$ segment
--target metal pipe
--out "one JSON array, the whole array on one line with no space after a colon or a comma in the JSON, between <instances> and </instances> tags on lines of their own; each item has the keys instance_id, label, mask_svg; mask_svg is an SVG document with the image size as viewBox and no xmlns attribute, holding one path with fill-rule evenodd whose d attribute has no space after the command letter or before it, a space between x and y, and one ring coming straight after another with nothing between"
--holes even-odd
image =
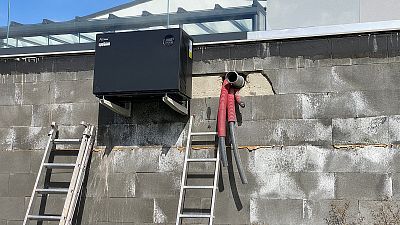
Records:
<instances>
[{"instance_id":1,"label":"metal pipe","mask_svg":"<svg viewBox=\"0 0 400 225\"><path fill-rule=\"evenodd\" d=\"M6 41L8 47L9 45L9 41L10 25L10 12L11 4L11 0L8 0L8 9L7 24L7 34Z\"/></svg>"},{"instance_id":2,"label":"metal pipe","mask_svg":"<svg viewBox=\"0 0 400 225\"><path fill-rule=\"evenodd\" d=\"M235 71L230 71L232 72L228 72L225 76L225 80L226 78L228 81L233 87L238 89L242 88L245 84L244 78L240 74Z\"/></svg>"},{"instance_id":3,"label":"metal pipe","mask_svg":"<svg viewBox=\"0 0 400 225\"><path fill-rule=\"evenodd\" d=\"M235 126L235 122L229 122L229 129L231 144L233 151L239 175L243 184L248 184L248 181L242 166L241 159L238 151L238 147L236 141L235 133L234 132Z\"/></svg>"}]
</instances>

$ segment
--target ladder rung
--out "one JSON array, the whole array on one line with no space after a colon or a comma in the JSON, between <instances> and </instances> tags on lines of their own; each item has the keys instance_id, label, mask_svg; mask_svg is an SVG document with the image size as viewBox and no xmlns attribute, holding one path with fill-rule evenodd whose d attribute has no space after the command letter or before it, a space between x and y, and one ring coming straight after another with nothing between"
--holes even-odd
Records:
<instances>
[{"instance_id":1,"label":"ladder rung","mask_svg":"<svg viewBox=\"0 0 400 225\"><path fill-rule=\"evenodd\" d=\"M80 144L81 142L81 140L79 139L55 139L54 138L53 143L58 144Z\"/></svg>"},{"instance_id":2,"label":"ladder rung","mask_svg":"<svg viewBox=\"0 0 400 225\"><path fill-rule=\"evenodd\" d=\"M58 188L54 189L36 189L37 194L38 193L45 194L64 194L68 193L68 188Z\"/></svg>"},{"instance_id":3,"label":"ladder rung","mask_svg":"<svg viewBox=\"0 0 400 225\"><path fill-rule=\"evenodd\" d=\"M61 220L61 216L57 216L43 215L28 215L28 217L27 218L31 220L46 221L57 221Z\"/></svg>"},{"instance_id":4,"label":"ladder rung","mask_svg":"<svg viewBox=\"0 0 400 225\"><path fill-rule=\"evenodd\" d=\"M214 186L183 186L184 189L214 189Z\"/></svg>"},{"instance_id":5,"label":"ladder rung","mask_svg":"<svg viewBox=\"0 0 400 225\"><path fill-rule=\"evenodd\" d=\"M218 160L215 158L190 158L192 159L187 159L188 162L215 162Z\"/></svg>"},{"instance_id":6,"label":"ladder rung","mask_svg":"<svg viewBox=\"0 0 400 225\"><path fill-rule=\"evenodd\" d=\"M47 168L52 169L71 169L75 168L75 165L77 164L71 163L46 163L42 164Z\"/></svg>"},{"instance_id":7,"label":"ladder rung","mask_svg":"<svg viewBox=\"0 0 400 225\"><path fill-rule=\"evenodd\" d=\"M213 135L217 135L217 132L193 132L192 131L191 136L200 136Z\"/></svg>"},{"instance_id":8,"label":"ladder rung","mask_svg":"<svg viewBox=\"0 0 400 225\"><path fill-rule=\"evenodd\" d=\"M209 214L196 214L187 213L183 214L179 214L179 217L184 218L209 218L212 216Z\"/></svg>"}]
</instances>

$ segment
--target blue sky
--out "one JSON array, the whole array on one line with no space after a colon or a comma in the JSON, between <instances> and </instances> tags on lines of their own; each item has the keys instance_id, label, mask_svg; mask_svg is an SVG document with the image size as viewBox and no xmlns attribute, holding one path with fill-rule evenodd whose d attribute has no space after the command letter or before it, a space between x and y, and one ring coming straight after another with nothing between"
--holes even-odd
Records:
<instances>
[{"instance_id":1,"label":"blue sky","mask_svg":"<svg viewBox=\"0 0 400 225\"><path fill-rule=\"evenodd\" d=\"M119 5L125 3L132 1L133 0L11 0L11 20L14 21L26 24L33 23L40 23L44 18L56 21L63 21L72 19L76 16L83 16ZM7 22L7 5L8 0L0 0L0 26L6 26Z\"/></svg>"}]
</instances>

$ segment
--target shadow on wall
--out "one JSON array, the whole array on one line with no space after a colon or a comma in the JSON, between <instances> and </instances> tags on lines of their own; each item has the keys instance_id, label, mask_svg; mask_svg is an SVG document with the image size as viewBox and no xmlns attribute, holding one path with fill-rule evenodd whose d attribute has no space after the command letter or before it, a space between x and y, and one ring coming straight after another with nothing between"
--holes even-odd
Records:
<instances>
[{"instance_id":1,"label":"shadow on wall","mask_svg":"<svg viewBox=\"0 0 400 225\"><path fill-rule=\"evenodd\" d=\"M189 117L181 115L170 108L160 99L152 98L148 99L133 100L132 104L132 113L130 118L125 117L113 112L102 105L99 105L98 125L97 146L105 146L105 154L109 154L115 147L132 146L162 146L163 153L168 152L170 147L177 146L182 146L185 139L185 127Z\"/></svg>"}]
</instances>

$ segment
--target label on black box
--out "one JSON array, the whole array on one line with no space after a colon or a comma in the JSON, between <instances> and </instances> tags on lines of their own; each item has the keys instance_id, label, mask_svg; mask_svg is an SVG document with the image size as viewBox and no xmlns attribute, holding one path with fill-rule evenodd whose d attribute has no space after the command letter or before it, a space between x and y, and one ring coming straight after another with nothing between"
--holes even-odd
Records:
<instances>
[{"instance_id":1,"label":"label on black box","mask_svg":"<svg viewBox=\"0 0 400 225\"><path fill-rule=\"evenodd\" d=\"M191 40L189 40L189 50L188 54L190 59L194 58L193 57L193 53L192 48L193 44Z\"/></svg>"}]
</instances>

